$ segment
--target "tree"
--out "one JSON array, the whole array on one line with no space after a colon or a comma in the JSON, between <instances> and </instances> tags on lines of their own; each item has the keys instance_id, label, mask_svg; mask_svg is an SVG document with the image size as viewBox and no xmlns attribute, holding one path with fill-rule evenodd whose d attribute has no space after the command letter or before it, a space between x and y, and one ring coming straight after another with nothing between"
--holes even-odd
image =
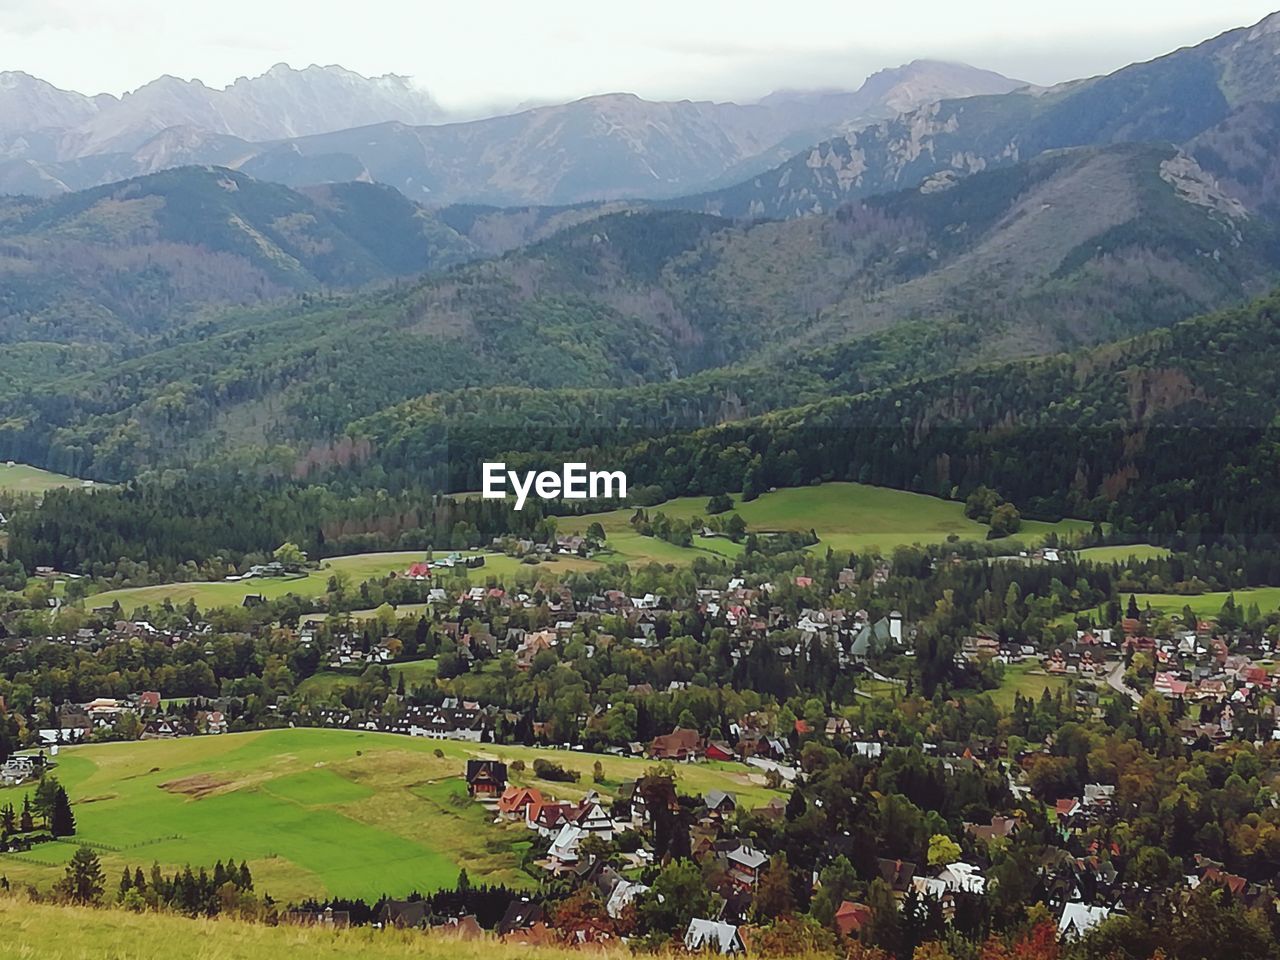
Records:
<instances>
[{"instance_id":1,"label":"tree","mask_svg":"<svg viewBox=\"0 0 1280 960\"><path fill-rule=\"evenodd\" d=\"M286 568L295 569L305 564L308 556L297 544L290 542L284 542L273 553L274 559Z\"/></svg>"},{"instance_id":2,"label":"tree","mask_svg":"<svg viewBox=\"0 0 1280 960\"><path fill-rule=\"evenodd\" d=\"M50 829L53 837L64 837L74 835L76 828L75 820L67 793L64 788L59 785L56 789L50 821Z\"/></svg>"},{"instance_id":3,"label":"tree","mask_svg":"<svg viewBox=\"0 0 1280 960\"><path fill-rule=\"evenodd\" d=\"M683 932L693 917L705 917L710 915L711 897L698 866L689 859L674 860L665 866L654 881L651 889L639 898L637 904L637 915L642 928L648 932L669 933L673 931Z\"/></svg>"},{"instance_id":4,"label":"tree","mask_svg":"<svg viewBox=\"0 0 1280 960\"><path fill-rule=\"evenodd\" d=\"M927 859L930 866L936 866L949 864L958 861L961 855L961 847L944 834L935 834L929 839Z\"/></svg>"},{"instance_id":5,"label":"tree","mask_svg":"<svg viewBox=\"0 0 1280 960\"><path fill-rule=\"evenodd\" d=\"M732 500L727 494L720 493L711 497L707 503L705 508L708 515L713 515L726 512L731 509L733 505Z\"/></svg>"},{"instance_id":6,"label":"tree","mask_svg":"<svg viewBox=\"0 0 1280 960\"><path fill-rule=\"evenodd\" d=\"M34 811L44 822L46 827L50 826L54 804L59 786L57 780L50 776L43 776L36 787L34 799L32 806Z\"/></svg>"},{"instance_id":7,"label":"tree","mask_svg":"<svg viewBox=\"0 0 1280 960\"><path fill-rule=\"evenodd\" d=\"M81 844L68 864L64 877L57 885L56 889L59 894L75 903L84 904L97 903L101 898L105 885L105 878L99 858L92 848Z\"/></svg>"},{"instance_id":8,"label":"tree","mask_svg":"<svg viewBox=\"0 0 1280 960\"><path fill-rule=\"evenodd\" d=\"M990 516L990 528L988 534L988 539L996 539L1006 537L1018 531L1021 526L1021 517L1019 512L1013 504L1005 503L995 509Z\"/></svg>"},{"instance_id":9,"label":"tree","mask_svg":"<svg viewBox=\"0 0 1280 960\"><path fill-rule=\"evenodd\" d=\"M34 828L34 822L30 798L29 794L24 794L22 809L19 822L19 831L24 833L31 832Z\"/></svg>"},{"instance_id":10,"label":"tree","mask_svg":"<svg viewBox=\"0 0 1280 960\"><path fill-rule=\"evenodd\" d=\"M792 892L792 873L789 867L785 853L779 853L771 857L768 866L759 879L754 897L753 908L757 920L774 920L790 915L794 909L794 900Z\"/></svg>"}]
</instances>

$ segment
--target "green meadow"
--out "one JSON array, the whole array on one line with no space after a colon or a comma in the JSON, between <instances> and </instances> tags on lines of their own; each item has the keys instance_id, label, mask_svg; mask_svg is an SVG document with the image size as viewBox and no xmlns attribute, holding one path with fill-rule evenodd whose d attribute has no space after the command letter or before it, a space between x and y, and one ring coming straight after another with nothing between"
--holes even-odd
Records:
<instances>
[{"instance_id":1,"label":"green meadow","mask_svg":"<svg viewBox=\"0 0 1280 960\"><path fill-rule=\"evenodd\" d=\"M319 569L297 577L257 578L241 581L174 583L109 591L91 596L84 602L91 607L109 606L117 599L126 612L148 605L162 604L166 599L178 606L192 599L200 609L242 604L247 596L258 595L270 600L292 595L310 598L321 596L327 591L329 578L345 573L353 588L366 581L401 573L413 563L425 558L423 550L364 554L331 558L322 562ZM464 572L472 582L483 582L491 576L499 580L513 580L518 572L553 573L592 568L595 564L578 558L564 557L535 564L523 564L518 559L501 555L486 554L485 566Z\"/></svg>"},{"instance_id":2,"label":"green meadow","mask_svg":"<svg viewBox=\"0 0 1280 960\"><path fill-rule=\"evenodd\" d=\"M1175 617L1182 615L1184 607L1189 607L1199 617L1213 619L1218 615L1228 596L1234 596L1237 606L1247 609L1251 604L1256 604L1263 615L1280 610L1280 587L1268 586L1190 595L1171 593L1134 593L1139 608L1144 610L1149 606L1154 610ZM1092 614L1095 621L1100 621L1103 611L1098 609L1064 614L1054 622L1071 623L1079 616ZM1120 597L1127 605L1127 594Z\"/></svg>"},{"instance_id":3,"label":"green meadow","mask_svg":"<svg viewBox=\"0 0 1280 960\"><path fill-rule=\"evenodd\" d=\"M875 549L887 554L898 546L939 543L953 536L963 540L986 541L988 526L965 517L962 503L894 489L851 483L829 483L821 485L777 490L746 503L734 496L734 508L752 532L813 531L820 537L819 551L829 546L838 551L865 552ZM700 552L732 555L739 546L721 538L697 539L693 548L685 549L634 534L629 524L635 508L625 508L598 515L562 520L563 530L583 532L591 522L599 521L608 535L610 545L620 558L676 562L675 555L690 559ZM1025 520L1018 534L994 542L1011 546L1036 545L1052 532L1065 540L1090 530L1091 523L1069 519L1054 523ZM684 520L705 516L706 498L685 497L671 500L647 509Z\"/></svg>"},{"instance_id":4,"label":"green meadow","mask_svg":"<svg viewBox=\"0 0 1280 960\"><path fill-rule=\"evenodd\" d=\"M642 775L650 764L646 760L520 747L444 742L378 733L300 728L206 737L81 746L62 750L55 773L70 794L79 830L73 841L41 844L29 853L0 855L0 871L11 881L48 887L59 878L78 841L93 843L113 881L125 865L208 866L228 858L249 861L257 888L283 900L326 894L374 899L383 893L397 896L453 884L462 865L472 878L527 887L537 882L520 867L520 853L531 837L522 824L494 823L482 807L468 800L462 775L466 759L480 756L527 761L530 783L552 795L577 799L593 786L611 796L622 781ZM754 806L776 796L742 766L706 763L678 768L681 791L730 790ZM584 775L578 784L551 784L530 778L533 758L546 755ZM22 788L0 789L0 801L21 805ZM592 784L592 764L601 761L606 781Z\"/></svg>"},{"instance_id":5,"label":"green meadow","mask_svg":"<svg viewBox=\"0 0 1280 960\"><path fill-rule=\"evenodd\" d=\"M1066 677L1047 674L1038 660L1030 660L1025 662L1006 666L1000 686L990 693L994 702L1003 709L1011 710L1017 694L1037 700L1041 697L1046 689L1053 695L1066 686Z\"/></svg>"},{"instance_id":6,"label":"green meadow","mask_svg":"<svg viewBox=\"0 0 1280 960\"><path fill-rule=\"evenodd\" d=\"M83 486L83 481L72 477L54 473L24 464L0 462L0 492L38 495L52 489Z\"/></svg>"}]
</instances>

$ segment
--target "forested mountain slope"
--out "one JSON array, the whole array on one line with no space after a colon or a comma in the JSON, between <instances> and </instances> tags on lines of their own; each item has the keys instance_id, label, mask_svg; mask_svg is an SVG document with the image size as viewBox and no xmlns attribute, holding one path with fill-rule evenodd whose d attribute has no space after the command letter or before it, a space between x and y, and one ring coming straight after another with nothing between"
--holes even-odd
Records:
<instances>
[{"instance_id":1,"label":"forested mountain slope","mask_svg":"<svg viewBox=\"0 0 1280 960\"><path fill-rule=\"evenodd\" d=\"M391 188L363 183L336 184L303 193L220 168L184 168L47 200L0 197L0 340L65 343L124 342L162 332L195 309L212 304L249 305L301 291L358 286L391 277L412 275L471 256L470 245Z\"/></svg>"},{"instance_id":2,"label":"forested mountain slope","mask_svg":"<svg viewBox=\"0 0 1280 960\"><path fill-rule=\"evenodd\" d=\"M702 425L813 399L836 388L865 390L986 360L1079 347L1174 321L1266 290L1279 262L1272 223L1224 193L1172 147L1122 145L1051 153L1025 164L961 179L937 178L916 189L864 200L825 217L747 225L681 212L499 212L461 208L437 213L433 222L471 250L566 223L573 225L530 246L398 289L352 299L316 299L254 312L224 313L172 328L131 359L28 389L0 434L9 455L76 474L119 480L155 464L267 460L276 469L292 470L394 448L419 448L413 432L450 425L439 413L459 404L485 412L491 389L601 390L563 404L563 392L546 403L566 432L614 422L609 411L634 404L634 424L651 430ZM461 397L379 412L416 397L461 389ZM919 353L920 344L951 344L948 349ZM396 456L396 466L429 464Z\"/></svg>"},{"instance_id":3,"label":"forested mountain slope","mask_svg":"<svg viewBox=\"0 0 1280 960\"><path fill-rule=\"evenodd\" d=\"M1273 14L1256 25L1237 29L1146 63L1133 64L1108 75L1043 90L1030 88L1005 94L939 101L856 132L819 143L770 171L717 191L677 201L678 205L726 216L788 217L832 210L849 200L915 185L943 171L964 175L1024 161L1044 151L1068 147L1145 141L1184 143L1257 104L1280 102L1280 14Z\"/></svg>"},{"instance_id":4,"label":"forested mountain slope","mask_svg":"<svg viewBox=\"0 0 1280 960\"><path fill-rule=\"evenodd\" d=\"M1280 452L1280 293L1252 304L1076 354L990 366L917 381L626 447L585 451L587 457L628 471L633 483L659 483L671 494L793 486L820 480L847 479L945 495L986 484L1038 516L1094 516L1146 536L1198 538L1225 535L1276 538L1280 533L1280 503L1274 494Z\"/></svg>"}]
</instances>

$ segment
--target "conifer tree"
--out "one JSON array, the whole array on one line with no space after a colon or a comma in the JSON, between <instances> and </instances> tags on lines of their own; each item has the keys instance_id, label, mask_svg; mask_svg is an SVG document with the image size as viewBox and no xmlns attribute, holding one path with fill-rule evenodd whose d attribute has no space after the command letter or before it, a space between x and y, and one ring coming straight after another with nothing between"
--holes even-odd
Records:
<instances>
[{"instance_id":1,"label":"conifer tree","mask_svg":"<svg viewBox=\"0 0 1280 960\"><path fill-rule=\"evenodd\" d=\"M69 799L64 788L59 785L56 789L53 801L52 810L49 820L50 830L54 837L64 837L74 835L77 828Z\"/></svg>"}]
</instances>

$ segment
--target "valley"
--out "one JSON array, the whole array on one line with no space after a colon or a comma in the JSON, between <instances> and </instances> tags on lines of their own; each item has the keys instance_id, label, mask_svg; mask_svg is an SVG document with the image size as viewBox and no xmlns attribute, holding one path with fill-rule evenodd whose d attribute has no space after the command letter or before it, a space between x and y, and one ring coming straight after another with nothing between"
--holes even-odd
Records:
<instances>
[{"instance_id":1,"label":"valley","mask_svg":"<svg viewBox=\"0 0 1280 960\"><path fill-rule=\"evenodd\" d=\"M545 10L309 9L268 37L276 10L212 11L94 11L93 55L82 55L88 12L26 12L0 79L0 954L27 958L512 955L696 955L843 960L1134 960L1275 959L1280 932L1280 164L1280 12L1242 26L1164 8L1158 28L1129 9L848 10L817 3L804 19L654 10ZM560 477L570 462L626 478L596 499L478 496L493 461L512 477ZM325 32L353 65L396 55L427 74L243 64ZM148 81L153 59L128 56L148 35L209 17L226 23L213 43L199 26L158 49L179 72ZM926 58L870 72L869 49L988 51L1000 71ZM21 69L59 70L124 93L82 94ZM0 10L0 39L15 40L15 15Z\"/></svg>"}]
</instances>

